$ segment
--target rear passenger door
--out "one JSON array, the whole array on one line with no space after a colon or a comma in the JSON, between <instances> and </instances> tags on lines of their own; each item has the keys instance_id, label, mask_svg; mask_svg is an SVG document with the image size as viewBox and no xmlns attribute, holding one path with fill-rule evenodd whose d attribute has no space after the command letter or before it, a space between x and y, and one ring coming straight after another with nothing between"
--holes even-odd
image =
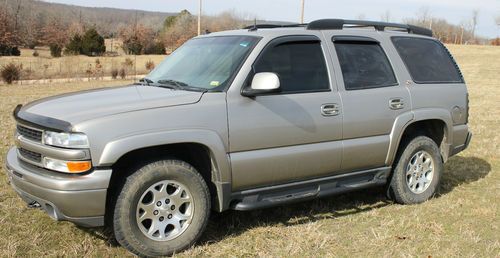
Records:
<instances>
[{"instance_id":1,"label":"rear passenger door","mask_svg":"<svg viewBox=\"0 0 500 258\"><path fill-rule=\"evenodd\" d=\"M330 44L339 91L342 99L343 111L343 144L342 171L360 170L384 166L389 146L391 131L396 118L402 114L411 110L411 100L407 87L401 83L394 68L394 61L386 52L385 42L374 33L372 37L330 35Z\"/></svg>"}]
</instances>

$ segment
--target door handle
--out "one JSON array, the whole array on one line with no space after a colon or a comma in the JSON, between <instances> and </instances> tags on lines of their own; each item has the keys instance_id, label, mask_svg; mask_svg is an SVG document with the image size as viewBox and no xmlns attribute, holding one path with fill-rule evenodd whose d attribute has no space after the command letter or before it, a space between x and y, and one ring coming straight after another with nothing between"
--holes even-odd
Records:
<instances>
[{"instance_id":1,"label":"door handle","mask_svg":"<svg viewBox=\"0 0 500 258\"><path fill-rule=\"evenodd\" d=\"M340 112L339 105L334 103L329 103L331 104L323 104L321 107L321 114L324 116L335 116L339 114L340 114Z\"/></svg>"},{"instance_id":2,"label":"door handle","mask_svg":"<svg viewBox=\"0 0 500 258\"><path fill-rule=\"evenodd\" d=\"M394 110L396 110L404 108L404 101L400 98L394 98L389 100L389 107Z\"/></svg>"}]
</instances>

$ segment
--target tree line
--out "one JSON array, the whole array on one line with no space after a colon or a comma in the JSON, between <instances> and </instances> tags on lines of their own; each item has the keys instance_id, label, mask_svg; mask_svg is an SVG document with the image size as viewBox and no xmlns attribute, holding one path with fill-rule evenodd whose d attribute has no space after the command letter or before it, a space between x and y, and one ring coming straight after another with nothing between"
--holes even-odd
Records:
<instances>
[{"instance_id":1,"label":"tree line","mask_svg":"<svg viewBox=\"0 0 500 258\"><path fill-rule=\"evenodd\" d=\"M95 25L82 22L75 22L67 23L58 17L52 17L46 21L44 25L27 23L27 28L22 31L16 22L16 14L0 9L0 55L20 55L18 47L36 48L34 46L49 46L52 57L58 57L62 55L78 55L99 56L106 52L104 41L105 36L100 33ZM189 39L197 35L196 27L197 17L185 10L174 16L167 16L164 20L161 27L157 29L137 21L132 24L120 26L116 33L112 33L107 37L118 38L123 42L122 47L125 53L138 55L143 54L165 54L167 49L173 50ZM203 16L203 25L204 31L216 31L240 28L246 23L232 12L225 12L215 16ZM25 33L27 29L31 33Z\"/></svg>"},{"instance_id":2,"label":"tree line","mask_svg":"<svg viewBox=\"0 0 500 258\"><path fill-rule=\"evenodd\" d=\"M164 15L162 22L153 26L139 17L138 12L129 12L128 23L124 23L113 29L102 29L102 22L96 23L88 18L68 19L63 15L36 15L23 13L27 9L23 4L22 0L11 0L9 8L0 9L0 55L20 55L19 47L34 48L41 45L49 47L52 56L57 57L63 55L75 55L79 54L93 56L97 56L106 53L104 38L121 38L123 51L128 54L165 54L167 50L173 50L189 39L197 35L197 17L185 10L175 15ZM431 16L428 8L422 8L417 13L416 17L404 20L403 22L433 29L435 37L446 43L463 44L473 44L484 43L484 39L478 38L475 32L477 23L478 11L473 11L470 21L466 24L456 25L450 23L443 19ZM202 16L203 31L217 31L242 28L248 21L231 12L225 12L215 16ZM391 21L390 11L381 15L381 20ZM500 43L500 39L495 39L490 44ZM23 0L29 3L34 4L33 0ZM112 53L114 49L108 49L108 53ZM103 18L96 18L99 22ZM499 17L497 23L500 28ZM56 4L56 7L65 6Z\"/></svg>"}]
</instances>

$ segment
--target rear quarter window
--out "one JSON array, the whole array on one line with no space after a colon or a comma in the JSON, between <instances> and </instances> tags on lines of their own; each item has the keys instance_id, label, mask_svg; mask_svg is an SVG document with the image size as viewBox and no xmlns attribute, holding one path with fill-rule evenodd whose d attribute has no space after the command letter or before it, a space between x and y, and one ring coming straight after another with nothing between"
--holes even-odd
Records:
<instances>
[{"instance_id":1,"label":"rear quarter window","mask_svg":"<svg viewBox=\"0 0 500 258\"><path fill-rule=\"evenodd\" d=\"M448 51L440 42L430 39L411 37L392 37L391 39L400 56L405 64L414 82L423 84L428 83L463 83L463 78L457 65Z\"/></svg>"}]
</instances>

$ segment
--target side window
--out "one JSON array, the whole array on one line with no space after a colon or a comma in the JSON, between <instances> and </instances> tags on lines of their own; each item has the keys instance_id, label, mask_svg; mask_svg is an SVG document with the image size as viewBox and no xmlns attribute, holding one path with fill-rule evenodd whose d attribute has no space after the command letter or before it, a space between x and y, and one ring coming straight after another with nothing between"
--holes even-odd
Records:
<instances>
[{"instance_id":1,"label":"side window","mask_svg":"<svg viewBox=\"0 0 500 258\"><path fill-rule=\"evenodd\" d=\"M295 42L286 42L276 45L267 47L254 65L254 73L265 72L273 72L277 74L280 79L280 83L281 93L295 93L321 91L329 90L329 79L324 56L319 41L299 41Z\"/></svg>"},{"instance_id":2,"label":"side window","mask_svg":"<svg viewBox=\"0 0 500 258\"><path fill-rule=\"evenodd\" d=\"M334 43L340 64L343 76L345 88L347 90L354 90L372 88L391 86L398 85L392 68L387 57L378 42L373 42L365 41L361 42L351 41L340 41Z\"/></svg>"},{"instance_id":3,"label":"side window","mask_svg":"<svg viewBox=\"0 0 500 258\"><path fill-rule=\"evenodd\" d=\"M463 79L457 65L456 64L449 53L443 45L435 40L411 37L391 37L392 41L398 52L405 64L414 82L419 83L459 83L463 82Z\"/></svg>"}]
</instances>

